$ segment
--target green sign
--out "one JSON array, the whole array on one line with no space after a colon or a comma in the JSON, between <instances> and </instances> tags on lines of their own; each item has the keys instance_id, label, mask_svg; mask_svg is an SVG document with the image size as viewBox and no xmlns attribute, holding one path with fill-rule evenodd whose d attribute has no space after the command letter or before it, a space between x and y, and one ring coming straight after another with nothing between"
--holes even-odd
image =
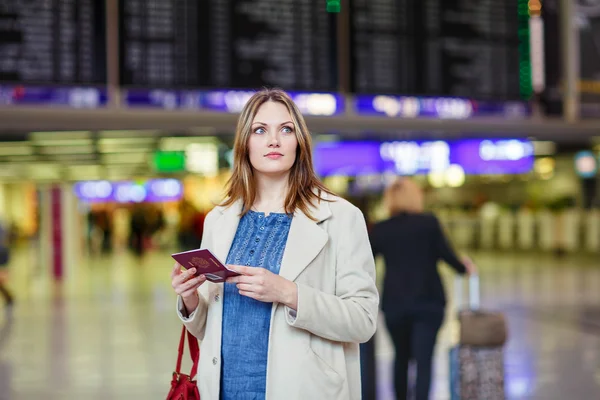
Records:
<instances>
[{"instance_id":1,"label":"green sign","mask_svg":"<svg viewBox=\"0 0 600 400\"><path fill-rule=\"evenodd\" d=\"M153 162L153 166L156 172L181 172L185 171L185 153L180 151L158 151L154 153Z\"/></svg>"},{"instance_id":2,"label":"green sign","mask_svg":"<svg viewBox=\"0 0 600 400\"><path fill-rule=\"evenodd\" d=\"M341 10L341 0L327 0L327 12L330 13L339 13Z\"/></svg>"}]
</instances>

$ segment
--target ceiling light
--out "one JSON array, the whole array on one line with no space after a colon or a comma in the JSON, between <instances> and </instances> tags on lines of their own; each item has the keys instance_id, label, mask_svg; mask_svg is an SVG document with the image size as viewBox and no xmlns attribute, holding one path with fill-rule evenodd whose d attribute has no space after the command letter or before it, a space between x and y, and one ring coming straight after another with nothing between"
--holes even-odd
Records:
<instances>
[{"instance_id":1,"label":"ceiling light","mask_svg":"<svg viewBox=\"0 0 600 400\"><path fill-rule=\"evenodd\" d=\"M453 164L448 167L445 172L445 178L446 184L450 187L454 187L454 188L462 186L465 182L465 174L464 170L461 166L457 164Z\"/></svg>"},{"instance_id":2,"label":"ceiling light","mask_svg":"<svg viewBox=\"0 0 600 400\"><path fill-rule=\"evenodd\" d=\"M99 152L102 153L139 153L145 151L151 152L153 149L152 147L135 145L137 146L109 146L103 145L105 146L99 146Z\"/></svg>"},{"instance_id":3,"label":"ceiling light","mask_svg":"<svg viewBox=\"0 0 600 400\"><path fill-rule=\"evenodd\" d=\"M61 166L54 164L30 164L28 167L28 172L31 178L37 180L59 180L62 178L61 173Z\"/></svg>"},{"instance_id":4,"label":"ceiling light","mask_svg":"<svg viewBox=\"0 0 600 400\"><path fill-rule=\"evenodd\" d=\"M92 131L72 131L64 132L31 132L29 135L30 140L37 145L73 145L92 144Z\"/></svg>"},{"instance_id":5,"label":"ceiling light","mask_svg":"<svg viewBox=\"0 0 600 400\"><path fill-rule=\"evenodd\" d=\"M108 146L115 145L113 146L120 145L127 145L138 144L136 145L145 144L151 144L155 143L157 139L153 137L123 137L121 138L100 138L98 141L99 145L104 145Z\"/></svg>"},{"instance_id":6,"label":"ceiling light","mask_svg":"<svg viewBox=\"0 0 600 400\"><path fill-rule=\"evenodd\" d=\"M159 136L161 132L157 130L109 130L105 131L99 131L97 135L101 138L112 138L121 139L125 138L132 139L133 137L137 137L141 139L154 137Z\"/></svg>"},{"instance_id":7,"label":"ceiling light","mask_svg":"<svg viewBox=\"0 0 600 400\"><path fill-rule=\"evenodd\" d=\"M0 144L0 156L9 155L29 155L33 154L33 149L30 147L28 142L4 142Z\"/></svg>"},{"instance_id":8,"label":"ceiling light","mask_svg":"<svg viewBox=\"0 0 600 400\"><path fill-rule=\"evenodd\" d=\"M52 154L47 156L49 156L52 160L57 161L69 162L76 161L89 161L97 159L95 154Z\"/></svg>"},{"instance_id":9,"label":"ceiling light","mask_svg":"<svg viewBox=\"0 0 600 400\"><path fill-rule=\"evenodd\" d=\"M97 180L101 179L103 174L103 170L102 166L98 165L80 165L78 166L72 166L68 167L68 175L70 180Z\"/></svg>"},{"instance_id":10,"label":"ceiling light","mask_svg":"<svg viewBox=\"0 0 600 400\"><path fill-rule=\"evenodd\" d=\"M122 154L117 153L117 154L102 154L102 160L104 164L136 164L147 163L148 157L147 153L132 153Z\"/></svg>"},{"instance_id":11,"label":"ceiling light","mask_svg":"<svg viewBox=\"0 0 600 400\"><path fill-rule=\"evenodd\" d=\"M218 139L213 136L204 137L198 136L187 136L185 137L169 137L161 138L159 145L159 149L165 151L184 151L191 144L211 144L216 146L218 143Z\"/></svg>"},{"instance_id":12,"label":"ceiling light","mask_svg":"<svg viewBox=\"0 0 600 400\"><path fill-rule=\"evenodd\" d=\"M95 152L94 146L90 145L79 145L75 146L62 146L40 147L39 152L43 154L90 154Z\"/></svg>"}]
</instances>

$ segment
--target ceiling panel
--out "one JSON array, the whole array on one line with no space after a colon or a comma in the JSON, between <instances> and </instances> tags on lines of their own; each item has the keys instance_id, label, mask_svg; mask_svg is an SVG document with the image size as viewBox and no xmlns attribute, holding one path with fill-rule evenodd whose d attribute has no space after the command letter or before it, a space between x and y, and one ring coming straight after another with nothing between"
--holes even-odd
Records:
<instances>
[{"instance_id":1,"label":"ceiling panel","mask_svg":"<svg viewBox=\"0 0 600 400\"><path fill-rule=\"evenodd\" d=\"M237 114L184 111L130 110L113 111L109 109L95 110L63 110L25 107L13 108L0 108L0 130L7 132L22 132L36 130L147 130L142 135L161 135L156 131L197 131L199 135L210 135L216 132L230 134L234 131L237 120ZM449 134L463 135L475 133L480 136L531 136L555 140L582 140L598 134L600 122L591 120L582 121L575 124L567 123L560 119L533 120L509 120L498 118L484 118L468 120L410 119L399 119L350 115L330 117L307 116L306 120L313 133L330 133L341 132L350 136L361 136L369 132L385 137L395 137L406 131L438 132L442 135Z\"/></svg>"}]
</instances>

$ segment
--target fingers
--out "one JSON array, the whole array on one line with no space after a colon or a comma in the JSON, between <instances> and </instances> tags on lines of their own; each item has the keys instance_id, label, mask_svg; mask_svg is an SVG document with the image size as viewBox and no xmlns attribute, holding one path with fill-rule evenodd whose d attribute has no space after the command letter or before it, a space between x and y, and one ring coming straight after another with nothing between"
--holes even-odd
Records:
<instances>
[{"instance_id":1,"label":"fingers","mask_svg":"<svg viewBox=\"0 0 600 400\"><path fill-rule=\"evenodd\" d=\"M172 279L176 276L181 274L182 273L181 268L182 268L180 264L179 263L175 263L171 273L171 279Z\"/></svg>"},{"instance_id":2,"label":"fingers","mask_svg":"<svg viewBox=\"0 0 600 400\"><path fill-rule=\"evenodd\" d=\"M231 283L252 283L256 282L256 277L252 276L242 275L237 276L228 278L226 282Z\"/></svg>"},{"instance_id":3,"label":"fingers","mask_svg":"<svg viewBox=\"0 0 600 400\"><path fill-rule=\"evenodd\" d=\"M181 284L176 286L175 289L176 293L180 295L185 297L189 295L201 285L206 281L206 277L203 274L198 277L193 278Z\"/></svg>"},{"instance_id":4,"label":"fingers","mask_svg":"<svg viewBox=\"0 0 600 400\"><path fill-rule=\"evenodd\" d=\"M181 272L177 275L174 276L172 280L172 285L174 288L184 282L190 279L195 274L196 270L195 268L191 268L191 269Z\"/></svg>"},{"instance_id":5,"label":"fingers","mask_svg":"<svg viewBox=\"0 0 600 400\"><path fill-rule=\"evenodd\" d=\"M251 267L238 265L230 265L228 264L227 266L229 269L242 275L256 275L264 272L264 268L255 267Z\"/></svg>"},{"instance_id":6,"label":"fingers","mask_svg":"<svg viewBox=\"0 0 600 400\"><path fill-rule=\"evenodd\" d=\"M248 291L239 291L240 295L241 295L257 300L261 301L261 297L257 293Z\"/></svg>"},{"instance_id":7,"label":"fingers","mask_svg":"<svg viewBox=\"0 0 600 400\"><path fill-rule=\"evenodd\" d=\"M241 292L258 292L260 291L259 288L251 284L247 284L241 283L236 285L237 289Z\"/></svg>"}]
</instances>

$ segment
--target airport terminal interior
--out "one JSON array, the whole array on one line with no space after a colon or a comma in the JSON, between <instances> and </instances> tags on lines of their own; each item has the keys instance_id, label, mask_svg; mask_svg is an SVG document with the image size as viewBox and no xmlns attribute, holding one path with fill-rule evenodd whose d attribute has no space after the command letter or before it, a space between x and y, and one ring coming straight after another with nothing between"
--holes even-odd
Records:
<instances>
[{"instance_id":1,"label":"airport terminal interior","mask_svg":"<svg viewBox=\"0 0 600 400\"><path fill-rule=\"evenodd\" d=\"M457 392L466 376L451 352L462 345L459 311L470 310L469 289L478 289L440 260L439 268L448 302L435 347L430 400L600 400L600 8L598 1L538 0L453 1L449 0L243 0L160 0L0 0L0 400L97 400L166 399L175 365L181 328L170 276L174 263L171 253L199 248L206 214L221 201L234 165L234 142L238 117L253 92L267 86L285 89L304 117L312 137L312 159L316 174L328 188L361 209L368 227L391 217L383 201L384 190L397 179L410 179L423 190L425 211L435 215L456 253L471 258L478 269L480 305L471 311L503 315L508 332L506 342L495 347L501 355L499 371L491 380L495 395L467 395ZM361 349L363 393L351 399L396 400L393 375L395 358L393 342L380 310L377 332ZM381 294L386 277L385 259L375 257L377 285ZM492 367L473 363L475 375ZM192 363L186 353L182 370L187 373Z\"/></svg>"}]
</instances>

